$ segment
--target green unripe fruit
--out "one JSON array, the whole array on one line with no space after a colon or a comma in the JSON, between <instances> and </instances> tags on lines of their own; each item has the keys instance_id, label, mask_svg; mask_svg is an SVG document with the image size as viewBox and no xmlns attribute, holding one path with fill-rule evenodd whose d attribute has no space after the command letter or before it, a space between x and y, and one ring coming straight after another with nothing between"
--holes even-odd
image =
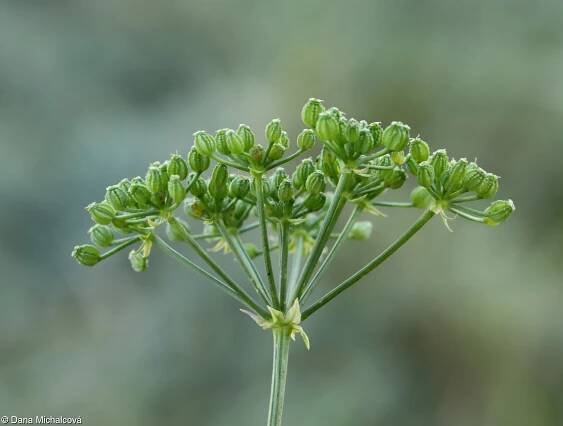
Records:
<instances>
[{"instance_id":1,"label":"green unripe fruit","mask_svg":"<svg viewBox=\"0 0 563 426\"><path fill-rule=\"evenodd\" d=\"M319 116L325 109L320 99L310 98L307 102L303 107L301 112L301 116L303 123L307 126L311 128L315 128Z\"/></svg>"},{"instance_id":2,"label":"green unripe fruit","mask_svg":"<svg viewBox=\"0 0 563 426\"><path fill-rule=\"evenodd\" d=\"M124 178L117 184L119 188L120 188L128 194L131 185L131 181L128 179Z\"/></svg>"},{"instance_id":3,"label":"green unripe fruit","mask_svg":"<svg viewBox=\"0 0 563 426\"><path fill-rule=\"evenodd\" d=\"M132 268L135 272L141 272L145 271L148 266L148 259L144 257L142 253L141 253L136 250L132 250L129 254L128 258L130 262L130 264Z\"/></svg>"},{"instance_id":4,"label":"green unripe fruit","mask_svg":"<svg viewBox=\"0 0 563 426\"><path fill-rule=\"evenodd\" d=\"M228 191L228 171L227 167L223 164L217 164L213 170L209 183L208 190L211 196L216 199L223 199L227 195Z\"/></svg>"},{"instance_id":5,"label":"green unripe fruit","mask_svg":"<svg viewBox=\"0 0 563 426\"><path fill-rule=\"evenodd\" d=\"M388 154L385 155L380 157L375 160L375 165L385 167L389 167L393 165L391 158L392 157ZM389 178L393 171L394 170L391 169L387 170L378 170L377 174L380 179L385 180Z\"/></svg>"},{"instance_id":6,"label":"green unripe fruit","mask_svg":"<svg viewBox=\"0 0 563 426\"><path fill-rule=\"evenodd\" d=\"M442 178L443 174L448 170L449 166L449 161L447 153L445 149L436 150L432 155L429 160L434 169L434 174L438 182Z\"/></svg>"},{"instance_id":7,"label":"green unripe fruit","mask_svg":"<svg viewBox=\"0 0 563 426\"><path fill-rule=\"evenodd\" d=\"M369 239L372 233L373 228L373 224L368 221L359 221L354 224L349 232L347 237L352 240L362 241Z\"/></svg>"},{"instance_id":8,"label":"green unripe fruit","mask_svg":"<svg viewBox=\"0 0 563 426\"><path fill-rule=\"evenodd\" d=\"M298 148L304 151L311 149L314 145L315 141L315 134L313 130L311 129L305 129L298 135L297 140L297 144Z\"/></svg>"},{"instance_id":9,"label":"green unripe fruit","mask_svg":"<svg viewBox=\"0 0 563 426\"><path fill-rule=\"evenodd\" d=\"M288 179L288 176L285 171L282 167L278 167L275 171L270 180L271 184L273 188L278 188L284 180Z\"/></svg>"},{"instance_id":10,"label":"green unripe fruit","mask_svg":"<svg viewBox=\"0 0 563 426\"><path fill-rule=\"evenodd\" d=\"M330 150L323 148L321 155L320 167L324 174L328 177L334 180L338 179L340 172L340 167L338 162L334 154Z\"/></svg>"},{"instance_id":11,"label":"green unripe fruit","mask_svg":"<svg viewBox=\"0 0 563 426\"><path fill-rule=\"evenodd\" d=\"M167 220L166 233L167 237L172 241L185 241L188 239L189 229L187 223L177 218L172 217Z\"/></svg>"},{"instance_id":12,"label":"green unripe fruit","mask_svg":"<svg viewBox=\"0 0 563 426\"><path fill-rule=\"evenodd\" d=\"M464 186L467 190L472 191L476 191L480 186L485 178L486 172L475 163L470 163L467 168L467 170L464 179Z\"/></svg>"},{"instance_id":13,"label":"green unripe fruit","mask_svg":"<svg viewBox=\"0 0 563 426\"><path fill-rule=\"evenodd\" d=\"M272 119L267 125L265 131L266 140L270 143L273 143L277 142L280 138L282 133L281 121L278 119Z\"/></svg>"},{"instance_id":14,"label":"green unripe fruit","mask_svg":"<svg viewBox=\"0 0 563 426\"><path fill-rule=\"evenodd\" d=\"M228 129L221 129L216 132L215 137L216 146L217 150L218 151L222 154L226 155L230 155L230 151L227 144L226 137L226 133Z\"/></svg>"},{"instance_id":15,"label":"green unripe fruit","mask_svg":"<svg viewBox=\"0 0 563 426\"><path fill-rule=\"evenodd\" d=\"M284 147L286 150L289 146L290 142L288 135L286 131L282 131L281 135L278 141L276 142L278 143Z\"/></svg>"},{"instance_id":16,"label":"green unripe fruit","mask_svg":"<svg viewBox=\"0 0 563 426\"><path fill-rule=\"evenodd\" d=\"M95 246L91 245L82 245L80 246L75 246L73 250L71 255L76 261L82 265L87 266L93 266L101 260L101 256L99 250Z\"/></svg>"},{"instance_id":17,"label":"green unripe fruit","mask_svg":"<svg viewBox=\"0 0 563 426\"><path fill-rule=\"evenodd\" d=\"M146 187L152 194L156 194L162 191L163 185L163 177L160 168L156 166L150 166L145 177Z\"/></svg>"},{"instance_id":18,"label":"green unripe fruit","mask_svg":"<svg viewBox=\"0 0 563 426\"><path fill-rule=\"evenodd\" d=\"M426 161L419 164L417 175L417 181L422 187L429 188L434 184L435 174L433 166L427 161Z\"/></svg>"},{"instance_id":19,"label":"green unripe fruit","mask_svg":"<svg viewBox=\"0 0 563 426\"><path fill-rule=\"evenodd\" d=\"M202 155L208 157L215 151L216 145L214 137L208 133L204 131L198 131L193 134L194 138L194 145L198 152Z\"/></svg>"},{"instance_id":20,"label":"green unripe fruit","mask_svg":"<svg viewBox=\"0 0 563 426\"><path fill-rule=\"evenodd\" d=\"M188 166L185 160L179 155L173 154L170 159L168 163L167 169L167 173L169 176L176 175L182 180L186 179L188 172Z\"/></svg>"},{"instance_id":21,"label":"green unripe fruit","mask_svg":"<svg viewBox=\"0 0 563 426\"><path fill-rule=\"evenodd\" d=\"M491 226L495 226L503 222L511 215L515 208L513 201L509 199L510 200L498 200L494 202L484 211L485 216L485 223Z\"/></svg>"},{"instance_id":22,"label":"green unripe fruit","mask_svg":"<svg viewBox=\"0 0 563 426\"><path fill-rule=\"evenodd\" d=\"M238 136L242 139L244 146L244 151L247 152L254 146L255 142L255 136L253 132L249 126L245 124L240 124L236 132Z\"/></svg>"},{"instance_id":23,"label":"green unripe fruit","mask_svg":"<svg viewBox=\"0 0 563 426\"><path fill-rule=\"evenodd\" d=\"M201 174L209 168L210 164L210 158L199 153L195 147L192 147L189 152L188 157L188 162L191 169L195 172Z\"/></svg>"},{"instance_id":24,"label":"green unripe fruit","mask_svg":"<svg viewBox=\"0 0 563 426\"><path fill-rule=\"evenodd\" d=\"M332 116L338 121L340 121L343 117L344 119L344 113L341 111L336 107L332 107L325 111Z\"/></svg>"},{"instance_id":25,"label":"green unripe fruit","mask_svg":"<svg viewBox=\"0 0 563 426\"><path fill-rule=\"evenodd\" d=\"M384 183L387 188L394 189L398 189L403 185L407 178L406 174L401 168L396 168L392 170L390 175L385 179Z\"/></svg>"},{"instance_id":26,"label":"green unripe fruit","mask_svg":"<svg viewBox=\"0 0 563 426\"><path fill-rule=\"evenodd\" d=\"M162 179L162 185L161 192L166 192L167 186L169 179L169 175L167 171L168 166L168 162L164 162L166 163L160 165L159 168L161 173Z\"/></svg>"},{"instance_id":27,"label":"green unripe fruit","mask_svg":"<svg viewBox=\"0 0 563 426\"><path fill-rule=\"evenodd\" d=\"M106 188L105 200L110 204L117 210L124 210L130 203L129 194L123 190L119 185L113 185Z\"/></svg>"},{"instance_id":28,"label":"green unripe fruit","mask_svg":"<svg viewBox=\"0 0 563 426\"><path fill-rule=\"evenodd\" d=\"M495 195L498 190L499 185L498 182L498 176L487 172L482 182L478 188L475 192L478 197L486 199L491 198Z\"/></svg>"},{"instance_id":29,"label":"green unripe fruit","mask_svg":"<svg viewBox=\"0 0 563 426\"><path fill-rule=\"evenodd\" d=\"M107 202L106 201L99 203L91 203L85 208L90 215L93 221L99 224L106 225L111 223L116 214L115 209Z\"/></svg>"},{"instance_id":30,"label":"green unripe fruit","mask_svg":"<svg viewBox=\"0 0 563 426\"><path fill-rule=\"evenodd\" d=\"M358 121L353 118L351 118L347 123L343 134L346 141L350 143L354 143L358 141L360 136L360 125Z\"/></svg>"},{"instance_id":31,"label":"green unripe fruit","mask_svg":"<svg viewBox=\"0 0 563 426\"><path fill-rule=\"evenodd\" d=\"M429 147L427 143L418 137L411 140L410 143L409 151L414 161L418 164L424 161L428 160L430 153Z\"/></svg>"},{"instance_id":32,"label":"green unripe fruit","mask_svg":"<svg viewBox=\"0 0 563 426\"><path fill-rule=\"evenodd\" d=\"M375 147L375 143L371 132L367 129L362 129L359 134L358 148L360 153L365 155L369 152Z\"/></svg>"},{"instance_id":33,"label":"green unripe fruit","mask_svg":"<svg viewBox=\"0 0 563 426\"><path fill-rule=\"evenodd\" d=\"M418 208L427 208L433 203L433 198L429 191L425 188L421 186L417 186L411 191L410 198L414 206Z\"/></svg>"},{"instance_id":34,"label":"green unripe fruit","mask_svg":"<svg viewBox=\"0 0 563 426\"><path fill-rule=\"evenodd\" d=\"M323 208L326 202L326 195L323 193L320 193L316 194L311 194L306 200L304 204L304 205L309 211L314 212L319 210Z\"/></svg>"},{"instance_id":35,"label":"green unripe fruit","mask_svg":"<svg viewBox=\"0 0 563 426\"><path fill-rule=\"evenodd\" d=\"M226 140L227 146L230 152L235 155L242 155L245 151L245 146L244 142L240 136L232 129L228 129L225 136Z\"/></svg>"},{"instance_id":36,"label":"green unripe fruit","mask_svg":"<svg viewBox=\"0 0 563 426\"><path fill-rule=\"evenodd\" d=\"M230 209L232 216L236 223L235 226L241 225L243 220L247 218L250 209L250 205L245 202L241 200L237 200L234 204L234 206Z\"/></svg>"},{"instance_id":37,"label":"green unripe fruit","mask_svg":"<svg viewBox=\"0 0 563 426\"><path fill-rule=\"evenodd\" d=\"M463 188L464 180L468 163L466 159L462 158L456 162L452 165L449 173L444 183L444 188L446 192L450 194L455 192Z\"/></svg>"},{"instance_id":38,"label":"green unripe fruit","mask_svg":"<svg viewBox=\"0 0 563 426\"><path fill-rule=\"evenodd\" d=\"M242 199L249 193L250 189L250 183L249 179L239 176L235 176L231 182L229 186L229 195L234 198Z\"/></svg>"},{"instance_id":39,"label":"green unripe fruit","mask_svg":"<svg viewBox=\"0 0 563 426\"><path fill-rule=\"evenodd\" d=\"M186 195L186 190L183 185L178 175L171 175L168 184L168 193L170 197L174 204L180 204L184 199Z\"/></svg>"},{"instance_id":40,"label":"green unripe fruit","mask_svg":"<svg viewBox=\"0 0 563 426\"><path fill-rule=\"evenodd\" d=\"M409 135L410 127L400 122L393 121L383 132L382 137L382 142L384 146L388 149L392 151L396 151L403 150L407 146L409 139Z\"/></svg>"},{"instance_id":41,"label":"green unripe fruit","mask_svg":"<svg viewBox=\"0 0 563 426\"><path fill-rule=\"evenodd\" d=\"M324 174L319 171L315 171L309 175L306 180L305 187L306 191L311 194L317 194L325 190L325 185Z\"/></svg>"},{"instance_id":42,"label":"green unripe fruit","mask_svg":"<svg viewBox=\"0 0 563 426\"><path fill-rule=\"evenodd\" d=\"M297 167L295 171L292 176L292 182L295 188L299 189L303 187L306 181L310 174L312 174L315 170L315 166L313 160L309 158L302 161Z\"/></svg>"},{"instance_id":43,"label":"green unripe fruit","mask_svg":"<svg viewBox=\"0 0 563 426\"><path fill-rule=\"evenodd\" d=\"M405 160L406 165L409 171L415 176L417 175L418 169L418 165L414 160L411 155L412 154L408 154Z\"/></svg>"},{"instance_id":44,"label":"green unripe fruit","mask_svg":"<svg viewBox=\"0 0 563 426\"><path fill-rule=\"evenodd\" d=\"M277 190L277 194L279 201L283 202L284 203L291 201L293 197L293 193L292 182L288 179L286 179L280 184Z\"/></svg>"},{"instance_id":45,"label":"green unripe fruit","mask_svg":"<svg viewBox=\"0 0 563 426\"><path fill-rule=\"evenodd\" d=\"M374 143L374 147L379 145L382 141L382 138L383 130L380 123L378 122L373 122L368 125L368 128L372 136Z\"/></svg>"},{"instance_id":46,"label":"green unripe fruit","mask_svg":"<svg viewBox=\"0 0 563 426\"><path fill-rule=\"evenodd\" d=\"M268 159L275 161L283 157L284 154L286 149L282 144L278 143L274 143L271 148L268 154Z\"/></svg>"},{"instance_id":47,"label":"green unripe fruit","mask_svg":"<svg viewBox=\"0 0 563 426\"><path fill-rule=\"evenodd\" d=\"M106 247L111 245L114 239L114 235L109 226L96 224L89 229L88 233L90 237L91 242L96 245L102 247Z\"/></svg>"},{"instance_id":48,"label":"green unripe fruit","mask_svg":"<svg viewBox=\"0 0 563 426\"><path fill-rule=\"evenodd\" d=\"M339 123L336 118L328 112L324 112L319 115L315 129L316 133L321 140L329 141L333 141L337 139L340 135L340 128Z\"/></svg>"},{"instance_id":49,"label":"green unripe fruit","mask_svg":"<svg viewBox=\"0 0 563 426\"><path fill-rule=\"evenodd\" d=\"M261 145L257 144L252 147L249 152L249 156L253 164L258 165L262 164L263 160L264 160L265 152L264 147Z\"/></svg>"},{"instance_id":50,"label":"green unripe fruit","mask_svg":"<svg viewBox=\"0 0 563 426\"><path fill-rule=\"evenodd\" d=\"M192 184L190 188L190 192L196 197L201 198L207 193L207 185L205 181L205 180L200 177Z\"/></svg>"}]
</instances>

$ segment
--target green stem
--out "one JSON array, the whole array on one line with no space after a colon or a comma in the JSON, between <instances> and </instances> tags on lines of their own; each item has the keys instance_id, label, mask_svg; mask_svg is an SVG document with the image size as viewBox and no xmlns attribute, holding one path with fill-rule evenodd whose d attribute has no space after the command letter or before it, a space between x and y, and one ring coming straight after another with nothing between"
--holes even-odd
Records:
<instances>
[{"instance_id":1,"label":"green stem","mask_svg":"<svg viewBox=\"0 0 563 426\"><path fill-rule=\"evenodd\" d=\"M160 214L160 211L155 209L151 209L153 210L147 210L139 212L134 213L130 213L116 216L116 219L122 219L122 220L126 219L130 219L143 217Z\"/></svg>"},{"instance_id":2,"label":"green stem","mask_svg":"<svg viewBox=\"0 0 563 426\"><path fill-rule=\"evenodd\" d=\"M360 161L362 164L385 155L390 152L390 150L386 148L383 149L371 155L367 156L362 156L360 157Z\"/></svg>"},{"instance_id":3,"label":"green stem","mask_svg":"<svg viewBox=\"0 0 563 426\"><path fill-rule=\"evenodd\" d=\"M288 293L293 294L301 270L301 266L303 258L304 244L304 237L301 235L296 235L294 238L296 239L295 246L295 250L292 259L291 269L288 281Z\"/></svg>"},{"instance_id":4,"label":"green stem","mask_svg":"<svg viewBox=\"0 0 563 426\"><path fill-rule=\"evenodd\" d=\"M289 329L285 328L273 328L273 358L272 375L270 399L267 426L281 426L283 413L288 362L290 342Z\"/></svg>"},{"instance_id":5,"label":"green stem","mask_svg":"<svg viewBox=\"0 0 563 426\"><path fill-rule=\"evenodd\" d=\"M300 302L304 303L310 292L328 266L335 254L339 246L342 242L346 238L357 219L361 215L363 208L359 205L357 205L340 233L315 274L306 287L301 298Z\"/></svg>"},{"instance_id":6,"label":"green stem","mask_svg":"<svg viewBox=\"0 0 563 426\"><path fill-rule=\"evenodd\" d=\"M435 214L432 210L427 210L414 222L412 226L399 237L380 254L358 271L322 297L302 313L302 320L304 320L344 291L356 283L362 278L381 264L401 247L429 221Z\"/></svg>"},{"instance_id":7,"label":"green stem","mask_svg":"<svg viewBox=\"0 0 563 426\"><path fill-rule=\"evenodd\" d=\"M257 214L261 229L262 245L265 268L269 285L269 291L274 308L279 308L280 304L278 298L275 280L273 270L269 243L268 228L266 220L266 215L264 207L265 201L263 182L263 175L256 173L254 176L255 191L257 200L256 205Z\"/></svg>"},{"instance_id":8,"label":"green stem","mask_svg":"<svg viewBox=\"0 0 563 426\"><path fill-rule=\"evenodd\" d=\"M283 220L280 226L279 242L280 250L280 287L279 291L280 311L285 312L286 303L287 297L287 286L288 264L289 242L289 231L290 225L287 220Z\"/></svg>"},{"instance_id":9,"label":"green stem","mask_svg":"<svg viewBox=\"0 0 563 426\"><path fill-rule=\"evenodd\" d=\"M465 212L469 214L473 215L477 217L484 217L486 216L483 211L482 211L475 209L462 205L458 205L452 206L450 205L449 207L464 211Z\"/></svg>"},{"instance_id":10,"label":"green stem","mask_svg":"<svg viewBox=\"0 0 563 426\"><path fill-rule=\"evenodd\" d=\"M256 291L262 299L268 306L272 303L269 298L264 284L255 266L237 235L232 235L222 222L216 220L215 224L219 230L242 267L248 276Z\"/></svg>"},{"instance_id":11,"label":"green stem","mask_svg":"<svg viewBox=\"0 0 563 426\"><path fill-rule=\"evenodd\" d=\"M222 163L233 168L249 173L249 168L241 164L233 162L222 157L216 154L212 154L211 158L220 163Z\"/></svg>"},{"instance_id":12,"label":"green stem","mask_svg":"<svg viewBox=\"0 0 563 426\"><path fill-rule=\"evenodd\" d=\"M184 265L196 270L198 272L213 282L213 283L249 308L253 310L264 318L269 318L270 316L268 312L253 301L244 291L240 292L236 292L227 284L196 264L176 250L160 237L156 235L156 241L164 250L168 254Z\"/></svg>"},{"instance_id":13,"label":"green stem","mask_svg":"<svg viewBox=\"0 0 563 426\"><path fill-rule=\"evenodd\" d=\"M469 195L464 197L459 197L452 200L452 203L458 203L472 201L476 201L481 199L475 195Z\"/></svg>"},{"instance_id":14,"label":"green stem","mask_svg":"<svg viewBox=\"0 0 563 426\"><path fill-rule=\"evenodd\" d=\"M333 228L340 213L345 203L343 203L343 194L350 175L348 171L340 175L338 183L332 198L331 203L324 219L320 227L319 233L316 238L315 243L309 256L305 264L297 285L295 295L294 293L288 302L291 304L295 298L299 298L302 294L304 288L312 274L315 268Z\"/></svg>"},{"instance_id":15,"label":"green stem","mask_svg":"<svg viewBox=\"0 0 563 426\"><path fill-rule=\"evenodd\" d=\"M306 151L300 149L299 150L292 154L287 157L281 159L273 162L271 163L267 166L267 170L271 170L284 164L291 161L296 158L304 152Z\"/></svg>"},{"instance_id":16,"label":"green stem","mask_svg":"<svg viewBox=\"0 0 563 426\"><path fill-rule=\"evenodd\" d=\"M415 206L410 202L398 202L384 201L380 201L378 202L372 202L372 205L376 206L389 207L410 208Z\"/></svg>"},{"instance_id":17,"label":"green stem","mask_svg":"<svg viewBox=\"0 0 563 426\"><path fill-rule=\"evenodd\" d=\"M458 215L472 221L480 223L484 223L485 219L481 216L475 216L461 209L457 208L453 206L449 206L449 210Z\"/></svg>"},{"instance_id":18,"label":"green stem","mask_svg":"<svg viewBox=\"0 0 563 426\"><path fill-rule=\"evenodd\" d=\"M100 260L106 259L107 258L118 252L131 245L141 240L141 236L137 236L129 239L114 247L110 250L104 253L100 256Z\"/></svg>"},{"instance_id":19,"label":"green stem","mask_svg":"<svg viewBox=\"0 0 563 426\"><path fill-rule=\"evenodd\" d=\"M381 190L385 187L384 183L379 183L372 185L368 185L355 191L354 191L353 195L356 199L357 198L361 196Z\"/></svg>"}]
</instances>

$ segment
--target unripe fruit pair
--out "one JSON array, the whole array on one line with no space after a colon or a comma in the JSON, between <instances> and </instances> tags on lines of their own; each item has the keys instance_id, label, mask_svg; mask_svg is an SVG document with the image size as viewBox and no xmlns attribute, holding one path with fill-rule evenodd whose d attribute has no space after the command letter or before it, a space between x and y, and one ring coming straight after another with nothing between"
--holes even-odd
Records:
<instances>
[{"instance_id":1,"label":"unripe fruit pair","mask_svg":"<svg viewBox=\"0 0 563 426\"><path fill-rule=\"evenodd\" d=\"M106 247L111 245L114 239L114 235L109 226L105 225L96 224L89 229L88 233L93 244L102 247Z\"/></svg>"},{"instance_id":2,"label":"unripe fruit pair","mask_svg":"<svg viewBox=\"0 0 563 426\"><path fill-rule=\"evenodd\" d=\"M105 200L110 204L117 210L123 210L128 207L131 202L129 195L124 189L118 185L113 185L106 188Z\"/></svg>"},{"instance_id":3,"label":"unripe fruit pair","mask_svg":"<svg viewBox=\"0 0 563 426\"><path fill-rule=\"evenodd\" d=\"M408 145L409 137L410 127L403 123L402 122L394 121L383 131L382 138L382 142L385 147L391 151L399 151L404 149Z\"/></svg>"},{"instance_id":4,"label":"unripe fruit pair","mask_svg":"<svg viewBox=\"0 0 563 426\"><path fill-rule=\"evenodd\" d=\"M315 171L315 166L313 160L309 158L302 161L297 167L292 176L292 182L295 188L300 189L304 186L309 175Z\"/></svg>"},{"instance_id":5,"label":"unripe fruit pair","mask_svg":"<svg viewBox=\"0 0 563 426\"><path fill-rule=\"evenodd\" d=\"M83 245L79 246L75 246L71 254L71 256L77 260L81 264L85 266L93 266L98 263L101 259L101 255L99 251L95 246L91 245Z\"/></svg>"},{"instance_id":6,"label":"unripe fruit pair","mask_svg":"<svg viewBox=\"0 0 563 426\"><path fill-rule=\"evenodd\" d=\"M215 140L213 136L208 133L204 131L198 131L193 134L194 138L194 145L198 152L202 155L208 157L212 155L215 150L216 146Z\"/></svg>"},{"instance_id":7,"label":"unripe fruit pair","mask_svg":"<svg viewBox=\"0 0 563 426\"><path fill-rule=\"evenodd\" d=\"M235 176L229 185L229 195L234 198L243 199L247 195L250 190L250 180L246 178L239 176Z\"/></svg>"},{"instance_id":8,"label":"unripe fruit pair","mask_svg":"<svg viewBox=\"0 0 563 426\"><path fill-rule=\"evenodd\" d=\"M99 203L92 203L87 206L86 209L90 215L93 221L99 224L105 225L110 224L116 215L116 210L107 202L106 201Z\"/></svg>"},{"instance_id":9,"label":"unripe fruit pair","mask_svg":"<svg viewBox=\"0 0 563 426\"><path fill-rule=\"evenodd\" d=\"M174 204L180 204L184 199L186 194L186 190L183 185L178 175L171 175L168 184L168 193L170 197Z\"/></svg>"},{"instance_id":10,"label":"unripe fruit pair","mask_svg":"<svg viewBox=\"0 0 563 426\"><path fill-rule=\"evenodd\" d=\"M175 175L179 176L180 180L186 179L188 172L188 166L185 160L181 156L177 154L173 154L170 159L167 166L167 172L169 176Z\"/></svg>"},{"instance_id":11,"label":"unripe fruit pair","mask_svg":"<svg viewBox=\"0 0 563 426\"><path fill-rule=\"evenodd\" d=\"M301 112L301 116L303 123L307 126L311 128L315 128L320 114L324 112L325 108L322 104L321 100L314 98L310 98L307 102L303 107Z\"/></svg>"},{"instance_id":12,"label":"unripe fruit pair","mask_svg":"<svg viewBox=\"0 0 563 426\"><path fill-rule=\"evenodd\" d=\"M297 144L298 148L304 151L311 149L314 145L315 141L315 134L313 130L311 129L305 129L298 135L297 140Z\"/></svg>"},{"instance_id":13,"label":"unripe fruit pair","mask_svg":"<svg viewBox=\"0 0 563 426\"><path fill-rule=\"evenodd\" d=\"M209 168L210 164L210 158L199 153L195 147L192 147L188 155L188 162L191 169L196 173L200 174L204 172Z\"/></svg>"},{"instance_id":14,"label":"unripe fruit pair","mask_svg":"<svg viewBox=\"0 0 563 426\"><path fill-rule=\"evenodd\" d=\"M494 202L484 211L485 216L485 223L491 226L495 226L503 222L511 215L515 208L513 201L509 199L510 200L498 200Z\"/></svg>"}]
</instances>

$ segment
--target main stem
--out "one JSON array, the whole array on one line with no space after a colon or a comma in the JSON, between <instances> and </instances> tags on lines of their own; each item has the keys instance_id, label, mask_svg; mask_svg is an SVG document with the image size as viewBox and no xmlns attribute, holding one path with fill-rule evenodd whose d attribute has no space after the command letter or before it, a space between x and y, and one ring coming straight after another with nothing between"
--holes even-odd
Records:
<instances>
[{"instance_id":1,"label":"main stem","mask_svg":"<svg viewBox=\"0 0 563 426\"><path fill-rule=\"evenodd\" d=\"M282 426L282 420L287 371L290 341L289 331L287 327L273 329L273 356L272 377L270 399L267 426Z\"/></svg>"}]
</instances>

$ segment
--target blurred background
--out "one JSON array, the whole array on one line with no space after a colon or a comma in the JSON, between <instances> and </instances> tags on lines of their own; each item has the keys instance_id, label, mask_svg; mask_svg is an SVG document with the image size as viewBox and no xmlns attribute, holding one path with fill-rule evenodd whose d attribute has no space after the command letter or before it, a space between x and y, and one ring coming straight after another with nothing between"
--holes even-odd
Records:
<instances>
[{"instance_id":1,"label":"blurred background","mask_svg":"<svg viewBox=\"0 0 563 426\"><path fill-rule=\"evenodd\" d=\"M402 119L435 147L446 147L451 156L477 158L483 167L502 176L499 198L514 198L518 212L505 224L495 229L455 219L452 234L436 219L379 270L305 323L313 345L308 353L300 343L292 346L286 403L286 425L508 425L563 425L563 190L563 4L560 0L426 1L269 1L5 0L0 3L0 405L0 415L82 416L86 425L257 425L265 423L270 376L271 338L237 311L237 303L157 251L147 273L131 272L125 253L90 269L78 266L69 256L73 245L86 242L90 222L83 206L103 197L105 187L127 176L143 175L149 162L190 148L193 131L251 124L260 136L269 118L280 117L294 138L300 129L299 109L310 96L318 97L356 117L386 122ZM369 243L348 242L321 287L327 289L361 266L414 219L416 211L393 211L391 217L374 219L374 236ZM243 277L230 257L222 259L235 276Z\"/></svg>"}]
</instances>

